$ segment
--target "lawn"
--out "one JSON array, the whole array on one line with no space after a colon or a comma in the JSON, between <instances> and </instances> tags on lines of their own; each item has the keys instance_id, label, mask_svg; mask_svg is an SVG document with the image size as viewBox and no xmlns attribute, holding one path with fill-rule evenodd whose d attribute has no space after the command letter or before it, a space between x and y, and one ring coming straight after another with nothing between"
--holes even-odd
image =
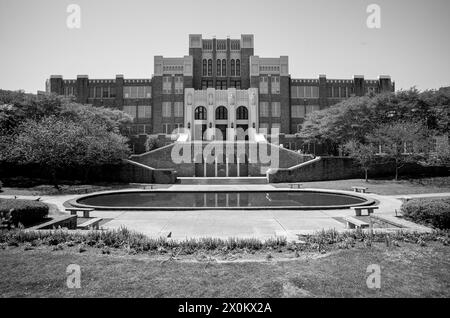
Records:
<instances>
[{"instance_id":1,"label":"lawn","mask_svg":"<svg viewBox=\"0 0 450 318\"><path fill-rule=\"evenodd\" d=\"M369 192L384 195L422 194L427 193L450 193L450 177L437 177L433 178L411 179L400 180L398 181L392 180L370 180L366 182L362 179L353 179L329 181L306 182L302 182L305 188L331 189L352 191L352 186L358 186L367 187ZM277 187L288 187L288 184L282 183L273 185Z\"/></svg>"},{"instance_id":2,"label":"lawn","mask_svg":"<svg viewBox=\"0 0 450 318\"><path fill-rule=\"evenodd\" d=\"M22 247L8 247L4 250L0 250L0 266L2 270L2 278L0 282L0 296L5 297L327 297L450 297L450 247L435 242L431 242L425 246L409 243L402 243L400 247L387 247L382 243L377 243L369 247L359 247L322 253L302 253L296 257L292 254L275 254L273 259L268 260L265 254L244 256L234 261L205 262L197 255L184 256L174 261L165 261L169 257L144 254L131 255L115 250L109 255L102 254L98 248L90 248L84 254L68 248L61 251L53 251L48 247L27 251ZM67 289L66 284L66 267L70 264L77 264L81 266L81 289ZM369 264L377 264L381 266L381 289L377 290L369 289L366 284L367 276L366 269Z\"/></svg>"}]
</instances>

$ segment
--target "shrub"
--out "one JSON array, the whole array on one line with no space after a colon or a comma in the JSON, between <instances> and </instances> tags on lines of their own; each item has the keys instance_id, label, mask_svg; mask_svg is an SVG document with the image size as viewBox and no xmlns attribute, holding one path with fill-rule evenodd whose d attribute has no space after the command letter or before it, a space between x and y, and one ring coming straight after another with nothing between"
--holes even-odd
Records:
<instances>
[{"instance_id":1,"label":"shrub","mask_svg":"<svg viewBox=\"0 0 450 318\"><path fill-rule=\"evenodd\" d=\"M408 217L414 221L425 223L441 229L450 229L450 197L445 199L422 199L412 200L404 203L401 208L402 211L405 216Z\"/></svg>"},{"instance_id":2,"label":"shrub","mask_svg":"<svg viewBox=\"0 0 450 318\"><path fill-rule=\"evenodd\" d=\"M44 219L48 215L49 209L47 205L41 202L29 200L9 199L0 199L0 214L5 215L11 212L12 223L17 226L20 223L26 226L34 224Z\"/></svg>"}]
</instances>

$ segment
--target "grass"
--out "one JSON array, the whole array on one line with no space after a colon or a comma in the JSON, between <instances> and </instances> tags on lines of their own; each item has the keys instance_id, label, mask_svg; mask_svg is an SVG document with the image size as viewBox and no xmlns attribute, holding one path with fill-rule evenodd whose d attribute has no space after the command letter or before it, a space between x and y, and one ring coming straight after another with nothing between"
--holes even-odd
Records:
<instances>
[{"instance_id":1,"label":"grass","mask_svg":"<svg viewBox=\"0 0 450 318\"><path fill-rule=\"evenodd\" d=\"M137 185L120 183L109 183L87 184L61 184L57 190L53 185L43 184L37 184L30 183L28 186L25 182L17 183L13 182L6 187L4 186L0 192L1 195L35 196L52 195L62 195L81 194L85 194L102 191L118 190L136 188ZM159 188L163 188L171 185L158 185Z\"/></svg>"},{"instance_id":2,"label":"grass","mask_svg":"<svg viewBox=\"0 0 450 318\"><path fill-rule=\"evenodd\" d=\"M374 193L382 195L399 195L412 194L439 193L450 192L450 177L436 177L434 178L406 179L397 181L393 180L370 180L366 182L362 179L352 179L328 181L306 182L302 182L305 188L331 189L352 191L352 186L358 186L367 187L371 193ZM287 187L289 184L282 183L273 185L277 187Z\"/></svg>"},{"instance_id":3,"label":"grass","mask_svg":"<svg viewBox=\"0 0 450 318\"><path fill-rule=\"evenodd\" d=\"M41 249L25 251L20 247L9 247L5 250L0 250L0 266L2 270L0 285L0 293L2 297L306 297L449 297L450 271L450 247L434 242L424 247L410 243L404 243L399 247L388 247L382 243L376 243L370 247L360 247L325 253L309 253L297 258L292 252L283 254L284 260L275 252L273 259L261 254L258 261L243 260L224 263L218 255L211 258L187 257L172 261L152 255L131 255L118 251L113 251L110 255L102 254L98 249L90 248L83 253L67 248L63 250L53 251L47 247ZM66 284L66 269L69 264L78 264L81 268L81 289L67 289ZM377 264L381 266L381 289L377 290L369 289L366 285L367 274L366 269L369 264Z\"/></svg>"}]
</instances>

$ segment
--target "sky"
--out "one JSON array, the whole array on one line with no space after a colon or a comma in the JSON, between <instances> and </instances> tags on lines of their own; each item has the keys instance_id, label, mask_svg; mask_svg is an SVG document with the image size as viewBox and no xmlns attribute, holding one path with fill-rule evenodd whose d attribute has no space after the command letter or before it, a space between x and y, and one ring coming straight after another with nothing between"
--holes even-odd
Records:
<instances>
[{"instance_id":1,"label":"sky","mask_svg":"<svg viewBox=\"0 0 450 318\"><path fill-rule=\"evenodd\" d=\"M0 0L0 88L12 90L23 89L29 93L45 89L45 81L51 74L60 75L67 79L74 78L79 74L87 74L91 78L115 78L115 74L124 74L125 78L151 78L153 71L153 55L172 57L188 55L188 34L203 34L203 38L227 38L240 38L240 34L254 34L255 56L268 57L289 56L289 72L293 78L317 78L319 74L326 74L328 78L345 79L361 74L367 79L375 79L380 75L390 75L396 83L396 89L407 89L415 85L418 89L436 89L443 86L450 86L450 1L446 0L230 0L223 1L196 0ZM81 28L68 28L66 21L69 15L66 8L71 4L78 4L81 10ZM370 4L378 4L380 9L380 28L368 28L366 21L370 14L365 11Z\"/></svg>"}]
</instances>

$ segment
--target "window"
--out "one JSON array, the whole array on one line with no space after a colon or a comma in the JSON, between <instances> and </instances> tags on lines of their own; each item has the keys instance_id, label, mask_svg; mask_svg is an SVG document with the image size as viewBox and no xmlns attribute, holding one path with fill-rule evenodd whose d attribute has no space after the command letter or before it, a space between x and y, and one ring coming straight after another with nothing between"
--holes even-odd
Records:
<instances>
[{"instance_id":1,"label":"window","mask_svg":"<svg viewBox=\"0 0 450 318\"><path fill-rule=\"evenodd\" d=\"M102 96L102 92L101 87L95 87L95 98L101 98Z\"/></svg>"},{"instance_id":2,"label":"window","mask_svg":"<svg viewBox=\"0 0 450 318\"><path fill-rule=\"evenodd\" d=\"M196 120L206 120L206 114L207 116L206 108L202 106L198 106L195 110L195 115L194 113L195 119Z\"/></svg>"},{"instance_id":3,"label":"window","mask_svg":"<svg viewBox=\"0 0 450 318\"><path fill-rule=\"evenodd\" d=\"M205 59L203 59L203 66L202 68L203 72L203 76L207 76L207 60Z\"/></svg>"},{"instance_id":4,"label":"window","mask_svg":"<svg viewBox=\"0 0 450 318\"><path fill-rule=\"evenodd\" d=\"M228 119L227 115L227 111L226 107L222 106L219 106L216 110L216 120L224 120Z\"/></svg>"},{"instance_id":5,"label":"window","mask_svg":"<svg viewBox=\"0 0 450 318\"><path fill-rule=\"evenodd\" d=\"M152 106L146 105L139 105L138 108L138 118L152 118L151 107Z\"/></svg>"},{"instance_id":6,"label":"window","mask_svg":"<svg viewBox=\"0 0 450 318\"><path fill-rule=\"evenodd\" d=\"M136 106L123 106L123 112L124 112L129 115L134 119L136 118Z\"/></svg>"},{"instance_id":7,"label":"window","mask_svg":"<svg viewBox=\"0 0 450 318\"><path fill-rule=\"evenodd\" d=\"M260 102L260 117L269 117L269 103L267 102Z\"/></svg>"},{"instance_id":8,"label":"window","mask_svg":"<svg viewBox=\"0 0 450 318\"><path fill-rule=\"evenodd\" d=\"M217 66L216 73L217 71L217 76L221 76L221 61L219 58L217 61Z\"/></svg>"},{"instance_id":9,"label":"window","mask_svg":"<svg viewBox=\"0 0 450 318\"><path fill-rule=\"evenodd\" d=\"M235 76L235 61L233 58L231 61L231 71L230 76Z\"/></svg>"},{"instance_id":10,"label":"window","mask_svg":"<svg viewBox=\"0 0 450 318\"><path fill-rule=\"evenodd\" d=\"M320 110L320 106L318 105L306 105L305 111L305 115L307 115L311 113L312 112Z\"/></svg>"},{"instance_id":11,"label":"window","mask_svg":"<svg viewBox=\"0 0 450 318\"><path fill-rule=\"evenodd\" d=\"M233 87L237 89L241 89L241 81L239 80L231 80L230 83L230 87Z\"/></svg>"},{"instance_id":12,"label":"window","mask_svg":"<svg viewBox=\"0 0 450 318\"><path fill-rule=\"evenodd\" d=\"M64 88L64 95L67 96L74 96L74 87L71 87L67 86L65 87Z\"/></svg>"},{"instance_id":13,"label":"window","mask_svg":"<svg viewBox=\"0 0 450 318\"><path fill-rule=\"evenodd\" d=\"M278 76L272 76L271 79L271 93L274 94L279 94L280 92L280 77Z\"/></svg>"},{"instance_id":14,"label":"window","mask_svg":"<svg viewBox=\"0 0 450 318\"><path fill-rule=\"evenodd\" d=\"M208 61L208 76L212 76L212 61L210 58Z\"/></svg>"},{"instance_id":15,"label":"window","mask_svg":"<svg viewBox=\"0 0 450 318\"><path fill-rule=\"evenodd\" d=\"M172 81L170 76L164 76L163 79L163 94L171 94L172 92Z\"/></svg>"},{"instance_id":16,"label":"window","mask_svg":"<svg viewBox=\"0 0 450 318\"><path fill-rule=\"evenodd\" d=\"M303 105L292 105L291 108L291 117L294 118L304 118L305 116L305 106Z\"/></svg>"},{"instance_id":17,"label":"window","mask_svg":"<svg viewBox=\"0 0 450 318\"><path fill-rule=\"evenodd\" d=\"M174 117L182 117L184 116L183 111L184 113L183 108L183 102L175 102L174 105Z\"/></svg>"},{"instance_id":18,"label":"window","mask_svg":"<svg viewBox=\"0 0 450 318\"><path fill-rule=\"evenodd\" d=\"M272 117L280 117L281 113L280 106L280 102L272 102Z\"/></svg>"},{"instance_id":19,"label":"window","mask_svg":"<svg viewBox=\"0 0 450 318\"><path fill-rule=\"evenodd\" d=\"M184 83L183 82L183 77L181 76L175 76L175 94L183 94Z\"/></svg>"},{"instance_id":20,"label":"window","mask_svg":"<svg viewBox=\"0 0 450 318\"><path fill-rule=\"evenodd\" d=\"M102 98L109 98L109 87L103 87L102 90Z\"/></svg>"},{"instance_id":21,"label":"window","mask_svg":"<svg viewBox=\"0 0 450 318\"><path fill-rule=\"evenodd\" d=\"M95 96L95 87L91 86L89 88L89 98L94 98Z\"/></svg>"},{"instance_id":22,"label":"window","mask_svg":"<svg viewBox=\"0 0 450 318\"><path fill-rule=\"evenodd\" d=\"M162 105L162 117L170 117L172 116L171 107L171 102L163 102Z\"/></svg>"},{"instance_id":23,"label":"window","mask_svg":"<svg viewBox=\"0 0 450 318\"><path fill-rule=\"evenodd\" d=\"M133 99L142 98L140 99L147 98L151 98L151 86L124 86L123 89L123 94L125 99ZM114 97L112 96L110 95L110 97Z\"/></svg>"},{"instance_id":24,"label":"window","mask_svg":"<svg viewBox=\"0 0 450 318\"><path fill-rule=\"evenodd\" d=\"M163 126L163 133L166 134L171 134L171 125L167 123L164 123Z\"/></svg>"},{"instance_id":25,"label":"window","mask_svg":"<svg viewBox=\"0 0 450 318\"><path fill-rule=\"evenodd\" d=\"M268 94L268 77L266 76L261 76L260 79L259 90L260 88L260 94Z\"/></svg>"},{"instance_id":26,"label":"window","mask_svg":"<svg viewBox=\"0 0 450 318\"><path fill-rule=\"evenodd\" d=\"M227 76L227 72L226 67L227 67L227 63L226 59L223 59L222 62L222 76Z\"/></svg>"},{"instance_id":27,"label":"window","mask_svg":"<svg viewBox=\"0 0 450 318\"><path fill-rule=\"evenodd\" d=\"M291 89L291 97L294 98L318 98L319 96L319 87L317 86L292 86Z\"/></svg>"},{"instance_id":28,"label":"window","mask_svg":"<svg viewBox=\"0 0 450 318\"><path fill-rule=\"evenodd\" d=\"M239 106L236 111L236 119L239 120L248 120L248 111L246 107L244 106Z\"/></svg>"},{"instance_id":29,"label":"window","mask_svg":"<svg viewBox=\"0 0 450 318\"><path fill-rule=\"evenodd\" d=\"M236 76L240 76L240 61L238 58L236 61Z\"/></svg>"},{"instance_id":30,"label":"window","mask_svg":"<svg viewBox=\"0 0 450 318\"><path fill-rule=\"evenodd\" d=\"M116 88L112 86L110 88L110 98L116 98Z\"/></svg>"}]
</instances>

